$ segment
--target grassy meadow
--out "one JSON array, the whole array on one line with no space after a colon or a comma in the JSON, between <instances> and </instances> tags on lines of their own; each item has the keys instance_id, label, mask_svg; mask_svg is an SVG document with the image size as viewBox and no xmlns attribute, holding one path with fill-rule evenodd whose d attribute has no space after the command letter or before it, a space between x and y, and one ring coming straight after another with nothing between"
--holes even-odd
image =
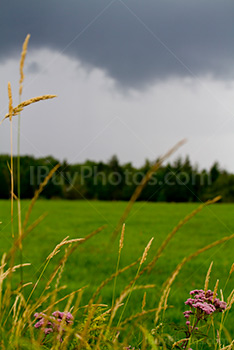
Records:
<instances>
[{"instance_id":1,"label":"grassy meadow","mask_svg":"<svg viewBox=\"0 0 234 350\"><path fill-rule=\"evenodd\" d=\"M67 285L66 292L70 292L84 286L88 286L83 296L83 303L88 302L90 295L102 281L115 271L118 252L119 236L113 244L110 237L120 217L126 206L126 202L72 201L55 201L38 200L32 213L30 221L32 222L44 212L48 213L44 220L26 237L23 243L23 262L31 262L32 266L24 268L24 282L35 282L39 275L41 265L54 247L67 236L71 238L81 238L103 225L107 225L104 230L82 245L70 256L65 268L61 283ZM231 234L234 230L233 214L234 204L216 204L205 208L183 227L179 230L164 251L151 273L143 275L138 283L143 284L154 283L156 287L147 291L146 302L147 308L153 308L157 306L162 285L183 258L208 244ZM147 261L153 258L158 248L166 236L181 219L197 208L199 204L157 203L136 202L126 222L124 245L120 262L120 268L131 263L141 256L146 245L151 237L155 237L147 257ZM225 243L207 251L195 258L184 266L173 284L168 303L174 307L167 310L166 316L169 322L184 323L183 312L185 308L184 302L187 298L190 290L197 288L203 288L205 276L211 261L214 261L210 282L210 288L214 287L216 280L220 279L220 288L223 288L233 262L234 240ZM10 201L0 201L0 210L2 219L0 245L1 254L9 249L12 243L10 219ZM144 291L139 290L132 294L126 314L130 314L140 312ZM135 275L137 267L136 266L118 277L116 293L118 295ZM40 285L35 293L34 298L40 293L41 289L61 256L59 254L50 263L47 271L42 278L46 280ZM102 290L102 302L110 305L113 287L113 281ZM228 295L233 285L233 278L224 291L224 297ZM29 201L21 201L23 215L28 208ZM233 325L229 326L234 330Z\"/></svg>"},{"instance_id":2,"label":"grassy meadow","mask_svg":"<svg viewBox=\"0 0 234 350\"><path fill-rule=\"evenodd\" d=\"M23 109L33 103L54 98L56 95L45 95L32 98L13 107L11 84L8 82L9 112L2 121L9 119L10 127L11 158L8 164L11 188L11 200L0 200L0 349L7 350L50 350L162 350L166 349L193 350L232 350L234 346L234 331L232 306L234 302L233 278L234 266L233 262L234 238L233 204L216 204L220 197L202 204L199 210L195 210L200 204L150 203L136 201L147 182L167 158L183 144L183 139L157 161L147 173L131 197L128 209L133 206L119 226L119 233L114 242L111 237L127 206L127 202L46 200L38 199L40 194L60 165L53 168L36 190L32 201L20 200L20 124L18 124L18 154L16 170L13 164L13 134L12 117L19 117ZM29 37L27 34L22 50L20 65L19 100L21 101L24 77L23 70ZM211 250L207 245L216 242ZM207 246L201 254L195 253ZM183 259L194 255L185 263ZM39 220L45 212L45 218Z\"/></svg>"}]
</instances>

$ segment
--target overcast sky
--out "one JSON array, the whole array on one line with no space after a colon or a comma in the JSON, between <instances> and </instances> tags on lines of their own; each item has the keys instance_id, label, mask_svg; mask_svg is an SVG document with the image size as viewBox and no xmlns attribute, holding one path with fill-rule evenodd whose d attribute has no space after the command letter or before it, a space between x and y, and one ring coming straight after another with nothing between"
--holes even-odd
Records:
<instances>
[{"instance_id":1,"label":"overcast sky","mask_svg":"<svg viewBox=\"0 0 234 350\"><path fill-rule=\"evenodd\" d=\"M174 157L188 154L193 162L207 168L217 160L223 166L234 173L234 2L225 0L42 0L1 0L0 7L0 110L2 118L8 110L7 81L12 82L14 106L18 103L19 62L22 44L27 33L31 34L25 66L24 99L48 93L57 94L59 98L30 106L23 112L21 122L21 154L33 154L38 157L51 155L61 160L66 159L71 163L82 162L87 159L107 161L113 154L117 155L122 163L131 161L136 165L142 165L145 159L155 159L183 137L189 141ZM9 134L9 122L5 121L0 127L0 153L10 153ZM17 138L17 116L14 122L14 137Z\"/></svg>"}]
</instances>

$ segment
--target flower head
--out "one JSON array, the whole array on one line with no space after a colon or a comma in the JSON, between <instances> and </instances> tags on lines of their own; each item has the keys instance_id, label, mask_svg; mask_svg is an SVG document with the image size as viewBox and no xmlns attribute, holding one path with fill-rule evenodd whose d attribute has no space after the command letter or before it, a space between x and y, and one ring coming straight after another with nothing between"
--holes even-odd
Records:
<instances>
[{"instance_id":1,"label":"flower head","mask_svg":"<svg viewBox=\"0 0 234 350\"><path fill-rule=\"evenodd\" d=\"M187 305L191 307L191 309L184 312L184 316L186 319L186 325L190 326L190 322L189 319L192 314L196 314L197 318L200 319L204 319L215 312L221 312L225 310L227 305L224 301L220 301L220 299L216 298L216 292L214 296L214 292L210 290L207 290L206 292L202 289L195 289L190 292L190 298L189 298L185 301L185 305Z\"/></svg>"},{"instance_id":2,"label":"flower head","mask_svg":"<svg viewBox=\"0 0 234 350\"><path fill-rule=\"evenodd\" d=\"M38 329L42 329L45 335L47 335L54 332L60 332L60 324L63 319L65 319L65 325L68 325L73 323L74 318L70 312L64 312L56 311L52 313L52 316L49 316L43 313L35 313L34 316L37 321L34 326L34 327ZM63 327L62 332L65 332L65 329Z\"/></svg>"}]
</instances>

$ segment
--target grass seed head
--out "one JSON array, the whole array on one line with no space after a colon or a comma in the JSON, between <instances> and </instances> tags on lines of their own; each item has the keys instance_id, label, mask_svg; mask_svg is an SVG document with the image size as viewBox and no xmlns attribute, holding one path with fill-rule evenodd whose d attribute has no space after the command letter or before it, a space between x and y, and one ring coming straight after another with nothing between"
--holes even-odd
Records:
<instances>
[{"instance_id":1,"label":"grass seed head","mask_svg":"<svg viewBox=\"0 0 234 350\"><path fill-rule=\"evenodd\" d=\"M216 297L219 283L219 281L218 279L215 285L213 297L212 301L213 303Z\"/></svg>"},{"instance_id":2,"label":"grass seed head","mask_svg":"<svg viewBox=\"0 0 234 350\"><path fill-rule=\"evenodd\" d=\"M30 38L30 34L29 33L26 37L22 47L21 57L20 64L20 78L19 85L20 83L19 92L20 97L22 94L23 85L22 84L24 79L24 75L23 70L25 59L27 51L28 43Z\"/></svg>"},{"instance_id":3,"label":"grass seed head","mask_svg":"<svg viewBox=\"0 0 234 350\"><path fill-rule=\"evenodd\" d=\"M9 105L9 114L8 114L10 121L12 120L13 110L13 103L12 94L11 85L9 81L8 83L8 89Z\"/></svg>"},{"instance_id":4,"label":"grass seed head","mask_svg":"<svg viewBox=\"0 0 234 350\"><path fill-rule=\"evenodd\" d=\"M66 240L70 237L68 236L62 240L55 248L47 258L47 260L51 260L55 255L59 253L60 249L63 245L71 244L72 243L76 243L80 241L84 240L84 238L80 238L68 240Z\"/></svg>"},{"instance_id":5,"label":"grass seed head","mask_svg":"<svg viewBox=\"0 0 234 350\"><path fill-rule=\"evenodd\" d=\"M123 223L122 228L121 235L119 243L119 253L120 253L123 247L124 238L125 228L125 223Z\"/></svg>"},{"instance_id":6,"label":"grass seed head","mask_svg":"<svg viewBox=\"0 0 234 350\"><path fill-rule=\"evenodd\" d=\"M154 238L153 236L145 248L144 252L142 256L142 258L140 262L140 265L142 265L146 259L148 252L151 246L152 242Z\"/></svg>"},{"instance_id":7,"label":"grass seed head","mask_svg":"<svg viewBox=\"0 0 234 350\"><path fill-rule=\"evenodd\" d=\"M231 275L234 271L234 263L233 263L230 270L229 275Z\"/></svg>"},{"instance_id":8,"label":"grass seed head","mask_svg":"<svg viewBox=\"0 0 234 350\"><path fill-rule=\"evenodd\" d=\"M213 261L212 261L208 270L205 281L204 290L206 293L208 289L209 282L211 271L213 265Z\"/></svg>"}]
</instances>

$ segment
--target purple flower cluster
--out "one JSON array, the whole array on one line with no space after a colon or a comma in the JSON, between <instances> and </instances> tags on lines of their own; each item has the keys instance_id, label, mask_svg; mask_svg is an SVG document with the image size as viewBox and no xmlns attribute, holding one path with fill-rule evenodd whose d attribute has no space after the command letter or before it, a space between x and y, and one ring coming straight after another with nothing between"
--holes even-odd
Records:
<instances>
[{"instance_id":1,"label":"purple flower cluster","mask_svg":"<svg viewBox=\"0 0 234 350\"><path fill-rule=\"evenodd\" d=\"M35 317L37 321L35 325L33 326L36 328L43 328L45 335L49 334L53 332L53 324L44 313L35 313L34 316Z\"/></svg>"},{"instance_id":2,"label":"purple flower cluster","mask_svg":"<svg viewBox=\"0 0 234 350\"><path fill-rule=\"evenodd\" d=\"M190 338L191 338L194 331L198 330L198 324L200 320L206 320L209 316L215 312L221 312L226 309L227 305L224 301L220 301L220 299L216 298L216 294L210 290L205 291L202 289L196 289L190 292L191 297L186 300L185 304L191 307L191 309L184 312L184 316L186 320L187 329L186 334L186 339L181 348L186 349ZM190 318L191 314L195 316L193 324L191 326ZM187 349L192 350L192 348Z\"/></svg>"},{"instance_id":3,"label":"purple flower cluster","mask_svg":"<svg viewBox=\"0 0 234 350\"><path fill-rule=\"evenodd\" d=\"M192 310L188 310L184 312L184 316L186 319L186 325L190 325L189 317L196 312L199 319L205 318L208 315L212 314L216 311L221 312L226 309L226 303L218 299L211 290L205 291L201 289L200 290L196 289L190 292L191 297L184 303L192 308Z\"/></svg>"},{"instance_id":4,"label":"purple flower cluster","mask_svg":"<svg viewBox=\"0 0 234 350\"><path fill-rule=\"evenodd\" d=\"M46 314L42 313L35 313L34 316L35 317L37 321L34 327L43 329L44 334L47 335L53 332L59 332L60 330L60 326L63 319L65 320L65 325L68 325L73 323L73 319L74 319L71 313L69 312L64 312L56 311L52 313L52 316L47 316ZM61 330L64 331L64 329Z\"/></svg>"},{"instance_id":5,"label":"purple flower cluster","mask_svg":"<svg viewBox=\"0 0 234 350\"><path fill-rule=\"evenodd\" d=\"M58 321L56 322L61 322L63 318L64 320L65 318L65 322L68 326L68 324L72 324L73 323L73 319L74 319L71 313L69 312L64 312L56 311L52 313L52 316Z\"/></svg>"}]
</instances>

